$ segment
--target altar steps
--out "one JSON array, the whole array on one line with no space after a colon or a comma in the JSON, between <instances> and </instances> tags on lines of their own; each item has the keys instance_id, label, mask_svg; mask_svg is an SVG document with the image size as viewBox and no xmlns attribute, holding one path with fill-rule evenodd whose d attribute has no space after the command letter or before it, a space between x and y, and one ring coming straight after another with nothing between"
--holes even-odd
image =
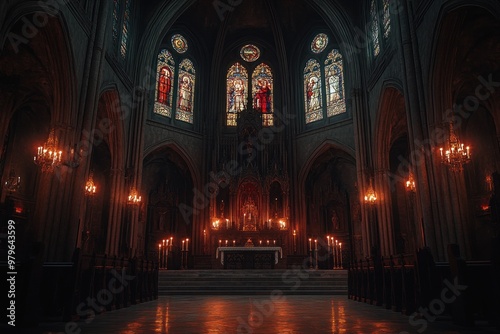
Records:
<instances>
[{"instance_id":1,"label":"altar steps","mask_svg":"<svg viewBox=\"0 0 500 334\"><path fill-rule=\"evenodd\" d=\"M292 269L284 270L273 270L159 270L159 295L268 295L274 290L279 290L285 295L347 295L347 270L313 270L293 271Z\"/></svg>"}]
</instances>

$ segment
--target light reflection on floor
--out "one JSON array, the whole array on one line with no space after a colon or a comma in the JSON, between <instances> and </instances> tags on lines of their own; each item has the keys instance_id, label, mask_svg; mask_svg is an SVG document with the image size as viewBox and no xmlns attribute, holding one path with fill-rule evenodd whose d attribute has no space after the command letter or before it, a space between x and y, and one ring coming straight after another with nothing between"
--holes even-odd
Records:
<instances>
[{"instance_id":1,"label":"light reflection on floor","mask_svg":"<svg viewBox=\"0 0 500 334\"><path fill-rule=\"evenodd\" d=\"M89 333L95 334L106 333L134 334L139 333L161 333L178 334L193 333L228 334L232 333L273 334L362 333L417 333L418 327L410 327L407 316L383 308L349 300L344 296L298 296L264 295L262 296L179 296L161 297L157 300L102 314L93 319L89 324L81 323L82 334ZM459 327L450 326L449 322L438 321L430 324L424 333L489 333L484 330L465 331Z\"/></svg>"}]
</instances>

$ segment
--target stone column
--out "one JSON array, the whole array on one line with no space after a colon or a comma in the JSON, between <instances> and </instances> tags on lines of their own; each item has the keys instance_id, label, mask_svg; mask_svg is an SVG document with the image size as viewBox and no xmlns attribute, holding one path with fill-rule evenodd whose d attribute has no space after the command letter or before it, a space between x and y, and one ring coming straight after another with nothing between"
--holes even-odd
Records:
<instances>
[{"instance_id":1,"label":"stone column","mask_svg":"<svg viewBox=\"0 0 500 334\"><path fill-rule=\"evenodd\" d=\"M396 27L395 31L397 35L399 50L402 62L404 77L403 84L408 125L411 164L414 171L417 192L415 216L422 218L415 221L423 223L422 227L425 231L425 237L426 245L432 249L434 254L439 254L434 232L432 227L437 215L437 204L431 200L436 197L432 165L432 157L426 157L432 155L432 149L425 137L429 135L428 130L422 125L427 123L424 105L422 76L418 50L418 42L413 24L413 14L409 5L406 1L400 1L397 5L399 6L395 18ZM420 240L420 247L424 246L423 240Z\"/></svg>"}]
</instances>

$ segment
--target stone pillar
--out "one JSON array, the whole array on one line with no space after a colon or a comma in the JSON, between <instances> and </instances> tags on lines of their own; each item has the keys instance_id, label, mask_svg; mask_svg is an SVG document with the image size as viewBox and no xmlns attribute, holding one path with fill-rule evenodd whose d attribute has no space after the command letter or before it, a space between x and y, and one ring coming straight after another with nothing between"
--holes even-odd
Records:
<instances>
[{"instance_id":1,"label":"stone pillar","mask_svg":"<svg viewBox=\"0 0 500 334\"><path fill-rule=\"evenodd\" d=\"M358 188L360 195L360 202L362 210L361 225L362 223L362 241L363 247L362 252L363 256L370 256L370 208L364 204L363 197L365 192L369 185L369 176L367 172L367 166L369 166L370 156L370 147L368 143L370 139L367 122L363 106L363 97L360 89L353 89L351 93L352 99L352 109L354 132L357 175Z\"/></svg>"},{"instance_id":2,"label":"stone pillar","mask_svg":"<svg viewBox=\"0 0 500 334\"><path fill-rule=\"evenodd\" d=\"M440 259L443 251L438 252L433 226L433 222L437 219L437 204L431 200L436 196L434 185L434 176L432 172L432 159L425 156L432 154L432 149L424 140L429 131L422 126L427 122L425 113L421 67L418 52L418 44L413 23L413 14L409 5L405 0L398 3L399 8L395 16L398 29L395 29L399 43L397 43L402 61L405 78L403 82L408 126L411 164L415 174L417 196L416 211L416 216L423 218L415 220L423 224L421 229L425 230L425 242ZM424 246L422 239L419 247Z\"/></svg>"},{"instance_id":3,"label":"stone pillar","mask_svg":"<svg viewBox=\"0 0 500 334\"><path fill-rule=\"evenodd\" d=\"M82 194L88 173L92 151L92 138L88 137L94 127L97 113L98 93L103 63L106 36L109 35L108 20L111 18L109 10L112 2L106 1L96 1L97 14L96 19L93 23L86 59L82 83L80 111L77 113L82 116L74 133L81 131L79 137L77 134L78 143L83 150L81 165L75 171L73 193L71 207L71 215L70 220L73 224L68 240L71 245L75 245L78 241L79 235L83 226L82 222L78 225L78 221L83 222L85 214L82 210L84 198Z\"/></svg>"}]
</instances>

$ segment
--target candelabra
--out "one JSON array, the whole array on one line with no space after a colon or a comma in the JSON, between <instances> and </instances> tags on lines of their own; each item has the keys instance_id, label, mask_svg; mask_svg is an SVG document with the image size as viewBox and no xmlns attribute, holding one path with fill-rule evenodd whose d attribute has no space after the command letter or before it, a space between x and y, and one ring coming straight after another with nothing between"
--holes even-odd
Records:
<instances>
[{"instance_id":1,"label":"candelabra","mask_svg":"<svg viewBox=\"0 0 500 334\"><path fill-rule=\"evenodd\" d=\"M449 122L449 138L446 147L442 147L439 149L442 163L449 166L450 170L454 172L461 172L463 169L463 165L464 165L471 161L470 146L464 146L460 141L457 134L453 131L453 123Z\"/></svg>"},{"instance_id":2,"label":"candelabra","mask_svg":"<svg viewBox=\"0 0 500 334\"><path fill-rule=\"evenodd\" d=\"M34 157L34 163L41 167L42 172L51 172L57 167L61 165L62 159L62 150L58 146L58 140L55 134L55 130L51 128L47 141L43 145L38 147L37 153Z\"/></svg>"}]
</instances>

